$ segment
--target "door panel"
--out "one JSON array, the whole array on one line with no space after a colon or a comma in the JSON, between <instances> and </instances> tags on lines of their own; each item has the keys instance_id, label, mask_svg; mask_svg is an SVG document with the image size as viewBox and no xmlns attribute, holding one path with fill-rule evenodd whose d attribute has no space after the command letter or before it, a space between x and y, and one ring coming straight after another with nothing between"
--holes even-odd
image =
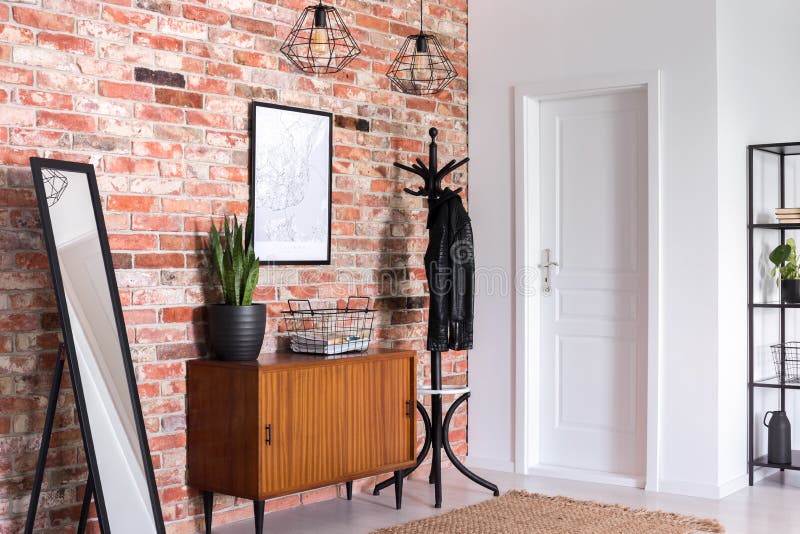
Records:
<instances>
[{"instance_id":1,"label":"door panel","mask_svg":"<svg viewBox=\"0 0 800 534\"><path fill-rule=\"evenodd\" d=\"M592 102L574 101L562 101L545 104L553 113L556 140L556 199L557 203L556 248L563 263L560 274L581 275L603 273L635 273L637 266L637 190L639 183L637 175L637 109L614 109L613 97L591 97Z\"/></svg>"},{"instance_id":2,"label":"door panel","mask_svg":"<svg viewBox=\"0 0 800 534\"><path fill-rule=\"evenodd\" d=\"M557 424L559 428L580 430L593 428L603 431L632 434L636 426L636 397L635 393L636 375L635 345L628 341L610 338L586 336L582 337L559 337L557 358L560 389ZM635 450L626 450L627 454L635 454ZM608 455L615 451L607 451Z\"/></svg>"},{"instance_id":3,"label":"door panel","mask_svg":"<svg viewBox=\"0 0 800 534\"><path fill-rule=\"evenodd\" d=\"M265 431L265 441L270 433L271 444L264 444L264 467L261 471L263 487L268 494L278 492L286 493L319 485L323 483L342 480L345 472L344 451L347 440L344 423L345 409L345 372L343 366L322 366L304 369L263 373L264 425L271 425L271 431Z\"/></svg>"},{"instance_id":4,"label":"door panel","mask_svg":"<svg viewBox=\"0 0 800 534\"><path fill-rule=\"evenodd\" d=\"M645 474L645 440L647 309L647 189L647 137L646 94L638 90L586 97L546 101L540 106L541 248L551 249L551 259L559 265L550 269L552 292L540 292L541 328L540 353L540 463L545 464L637 476Z\"/></svg>"},{"instance_id":5,"label":"door panel","mask_svg":"<svg viewBox=\"0 0 800 534\"><path fill-rule=\"evenodd\" d=\"M346 372L346 414L348 442L345 462L347 473L360 473L373 468L377 465L393 465L414 459L412 432L414 421L414 411L409 412L407 402L414 399L409 387L412 383L410 359L396 359L370 363L366 362L348 365Z\"/></svg>"}]
</instances>

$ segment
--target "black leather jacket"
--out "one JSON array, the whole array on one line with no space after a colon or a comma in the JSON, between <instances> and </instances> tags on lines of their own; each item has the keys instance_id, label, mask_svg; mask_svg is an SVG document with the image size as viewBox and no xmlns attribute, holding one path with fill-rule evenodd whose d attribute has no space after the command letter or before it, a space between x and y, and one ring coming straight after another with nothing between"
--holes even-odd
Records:
<instances>
[{"instance_id":1,"label":"black leather jacket","mask_svg":"<svg viewBox=\"0 0 800 534\"><path fill-rule=\"evenodd\" d=\"M473 347L474 288L474 246L470 219L458 195L447 189L438 199L429 199L428 225L430 240L425 256L425 265L430 294L430 304L427 349L431 351L465 350Z\"/></svg>"}]
</instances>

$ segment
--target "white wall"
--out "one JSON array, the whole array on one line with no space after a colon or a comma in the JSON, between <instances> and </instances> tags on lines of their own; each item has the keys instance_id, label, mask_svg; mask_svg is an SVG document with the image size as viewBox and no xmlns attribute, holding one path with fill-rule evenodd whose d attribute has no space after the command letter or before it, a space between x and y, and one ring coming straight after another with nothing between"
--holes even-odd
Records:
<instances>
[{"instance_id":1,"label":"white wall","mask_svg":"<svg viewBox=\"0 0 800 534\"><path fill-rule=\"evenodd\" d=\"M719 0L717 7L718 73L719 94L718 112L719 148L718 159L720 186L718 191L719 261L719 402L720 424L719 484L725 484L740 479L746 471L746 428L742 414L746 414L746 394L743 386L746 382L746 244L744 230L746 223L746 144L800 141L800 67L795 53L800 49L800 33L796 22L800 19L800 4L795 0ZM774 398L769 402L759 403L759 411L778 409ZM800 441L799 424L795 424L794 442ZM786 399L798 398L790 393Z\"/></svg>"},{"instance_id":2,"label":"white wall","mask_svg":"<svg viewBox=\"0 0 800 534\"><path fill-rule=\"evenodd\" d=\"M479 269L500 268L514 276L513 146L514 110L512 92L515 85L540 81L662 69L662 248L663 312L661 489L709 496L717 486L717 374L718 321L717 268L717 128L715 8L714 0L606 0L470 0L469 9L470 204ZM510 468L514 459L514 294L490 294L479 284L476 305L476 345L470 356L470 458L477 463Z\"/></svg>"}]
</instances>

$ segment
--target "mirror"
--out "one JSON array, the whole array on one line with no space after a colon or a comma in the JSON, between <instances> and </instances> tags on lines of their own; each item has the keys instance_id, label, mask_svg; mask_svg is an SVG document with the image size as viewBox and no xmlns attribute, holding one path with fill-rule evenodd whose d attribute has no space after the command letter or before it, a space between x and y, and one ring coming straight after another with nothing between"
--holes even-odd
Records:
<instances>
[{"instance_id":1,"label":"mirror","mask_svg":"<svg viewBox=\"0 0 800 534\"><path fill-rule=\"evenodd\" d=\"M95 502L102 531L107 534L131 534L164 533L164 526L125 328L94 171L93 165L36 158L31 158L31 166L57 300L63 335L69 362L87 457L94 485Z\"/></svg>"}]
</instances>

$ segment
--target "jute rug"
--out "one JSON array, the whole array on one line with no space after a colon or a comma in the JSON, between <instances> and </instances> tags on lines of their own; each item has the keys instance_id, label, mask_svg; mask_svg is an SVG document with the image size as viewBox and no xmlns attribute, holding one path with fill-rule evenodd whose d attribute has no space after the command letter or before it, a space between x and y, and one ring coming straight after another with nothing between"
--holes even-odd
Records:
<instances>
[{"instance_id":1,"label":"jute rug","mask_svg":"<svg viewBox=\"0 0 800 534\"><path fill-rule=\"evenodd\" d=\"M523 491L511 491L502 496L440 515L376 531L381 534L530 534L687 534L695 532L721 533L725 531L723 526L716 520L643 509L633 509L622 506L534 494Z\"/></svg>"}]
</instances>

